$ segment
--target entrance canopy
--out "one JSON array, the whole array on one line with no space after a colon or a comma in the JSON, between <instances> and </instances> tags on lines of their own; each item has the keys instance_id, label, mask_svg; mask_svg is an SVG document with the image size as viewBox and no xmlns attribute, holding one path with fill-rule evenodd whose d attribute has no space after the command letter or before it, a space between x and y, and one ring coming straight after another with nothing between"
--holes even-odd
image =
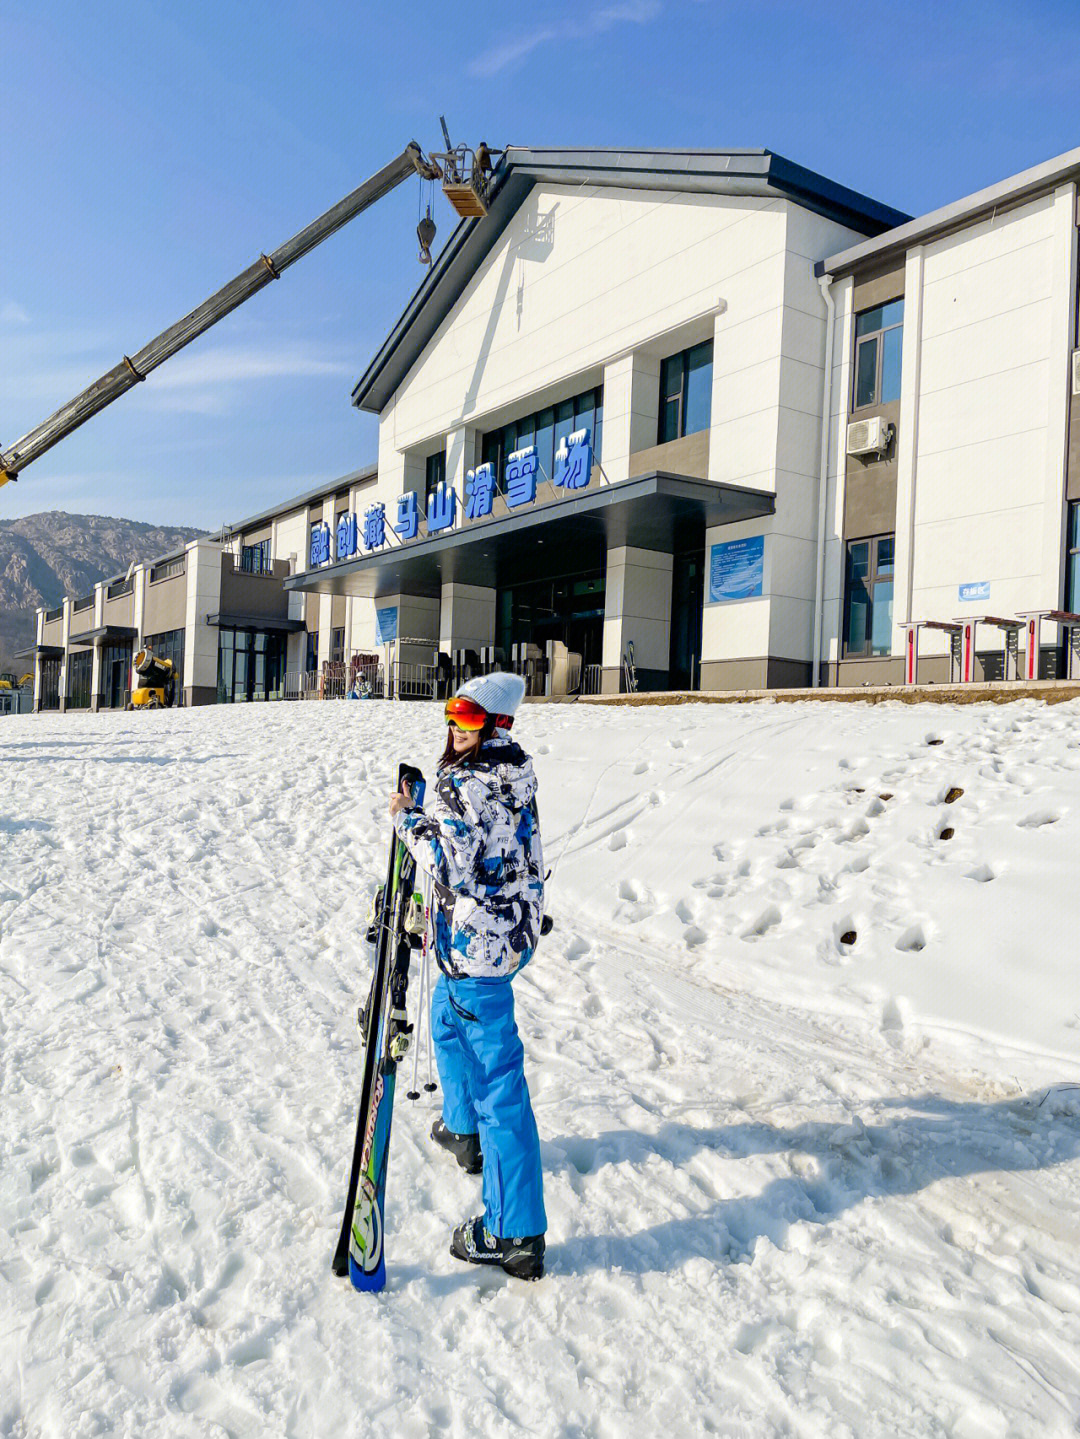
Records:
<instances>
[{"instance_id":1,"label":"entrance canopy","mask_svg":"<svg viewBox=\"0 0 1080 1439\"><path fill-rule=\"evenodd\" d=\"M622 546L669 553L704 542L704 528L772 515L776 506L773 493L657 471L610 486L601 486L542 505L534 506L302 573L285 580L285 589L373 598L400 593L438 597L442 584L457 583L493 588L507 582L584 569L589 556Z\"/></svg>"},{"instance_id":2,"label":"entrance canopy","mask_svg":"<svg viewBox=\"0 0 1080 1439\"><path fill-rule=\"evenodd\" d=\"M107 624L69 637L69 647L88 647L94 645L118 644L133 640L138 632L134 627Z\"/></svg>"}]
</instances>

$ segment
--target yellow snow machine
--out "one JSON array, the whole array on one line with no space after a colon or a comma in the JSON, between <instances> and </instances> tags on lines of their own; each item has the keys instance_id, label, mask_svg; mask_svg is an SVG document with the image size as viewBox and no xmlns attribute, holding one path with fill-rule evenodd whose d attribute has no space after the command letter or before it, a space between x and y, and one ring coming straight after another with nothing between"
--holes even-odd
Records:
<instances>
[{"instance_id":1,"label":"yellow snow machine","mask_svg":"<svg viewBox=\"0 0 1080 1439\"><path fill-rule=\"evenodd\" d=\"M172 660L154 655L149 648L144 648L136 654L133 665L140 684L133 688L126 709L144 708L153 709L173 706L175 698L176 674Z\"/></svg>"}]
</instances>

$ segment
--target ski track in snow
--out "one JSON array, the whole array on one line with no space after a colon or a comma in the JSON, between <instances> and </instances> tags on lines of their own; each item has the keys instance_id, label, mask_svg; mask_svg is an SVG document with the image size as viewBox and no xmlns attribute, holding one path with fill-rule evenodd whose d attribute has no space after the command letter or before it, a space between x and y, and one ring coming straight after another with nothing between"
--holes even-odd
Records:
<instances>
[{"instance_id":1,"label":"ski track in snow","mask_svg":"<svg viewBox=\"0 0 1080 1439\"><path fill-rule=\"evenodd\" d=\"M0 738L0 1439L178 1436L528 1435L917 1436L1005 1439L1080 1433L1080 1088L1079 886L1080 706L1023 702L1002 706L739 705L644 709L527 706L517 728L536 758L554 930L515 987L541 1136L549 1220L549 1276L532 1286L454 1263L449 1229L479 1208L479 1184L435 1152L427 1136L438 1100L397 1101L388 1188L388 1289L361 1296L330 1274L360 1081L354 1007L369 978L362 932L387 845L386 797L402 757L431 768L442 730L435 707L347 703L5 720Z\"/></svg>"}]
</instances>

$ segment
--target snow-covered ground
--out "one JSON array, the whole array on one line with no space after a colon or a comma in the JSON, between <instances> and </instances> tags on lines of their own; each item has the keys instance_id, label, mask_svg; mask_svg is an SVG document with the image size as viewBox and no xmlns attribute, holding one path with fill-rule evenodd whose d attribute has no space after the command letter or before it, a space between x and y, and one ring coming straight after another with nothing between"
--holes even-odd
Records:
<instances>
[{"instance_id":1,"label":"snow-covered ground","mask_svg":"<svg viewBox=\"0 0 1080 1439\"><path fill-rule=\"evenodd\" d=\"M631 709L529 706L516 731L536 758L555 929L515 987L545 1164L550 1274L537 1286L459 1265L447 1254L450 1227L479 1208L479 1187L427 1141L437 1100L399 1101L389 1169L388 1289L365 1297L330 1275L361 1068L353 1016L369 970L362 929L387 846L386 795L401 757L431 766L444 735L434 707L352 703L0 720L0 1437L511 1435L946 1436L962 1439L1076 1435L1080 1422L1080 1088L1080 795L1080 704L956 707L812 703Z\"/></svg>"}]
</instances>

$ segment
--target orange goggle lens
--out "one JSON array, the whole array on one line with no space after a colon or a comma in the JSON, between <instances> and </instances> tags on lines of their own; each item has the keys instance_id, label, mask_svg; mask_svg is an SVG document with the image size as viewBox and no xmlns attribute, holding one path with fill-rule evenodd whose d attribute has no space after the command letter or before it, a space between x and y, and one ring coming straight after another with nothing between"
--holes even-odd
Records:
<instances>
[{"instance_id":1,"label":"orange goggle lens","mask_svg":"<svg viewBox=\"0 0 1080 1439\"><path fill-rule=\"evenodd\" d=\"M447 701L444 712L447 723L467 732L476 732L483 728L489 716L483 708L471 700L464 698L453 698Z\"/></svg>"}]
</instances>

